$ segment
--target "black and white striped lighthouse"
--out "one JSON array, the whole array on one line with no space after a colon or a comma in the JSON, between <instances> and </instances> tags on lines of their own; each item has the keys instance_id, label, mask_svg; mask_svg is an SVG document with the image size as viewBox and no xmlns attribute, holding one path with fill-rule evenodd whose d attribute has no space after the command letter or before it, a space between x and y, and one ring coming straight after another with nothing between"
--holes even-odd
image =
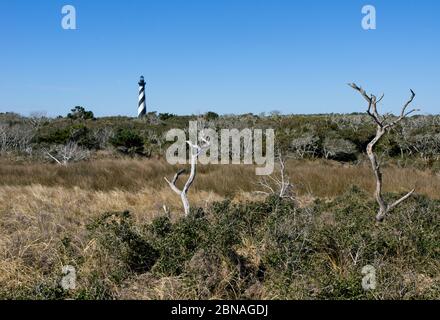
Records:
<instances>
[{"instance_id":1,"label":"black and white striped lighthouse","mask_svg":"<svg viewBox=\"0 0 440 320\"><path fill-rule=\"evenodd\" d=\"M146 104L145 91L145 87L146 83L143 76L141 76L140 79L139 84L139 93L138 112L138 117L141 118L145 116L146 114Z\"/></svg>"}]
</instances>

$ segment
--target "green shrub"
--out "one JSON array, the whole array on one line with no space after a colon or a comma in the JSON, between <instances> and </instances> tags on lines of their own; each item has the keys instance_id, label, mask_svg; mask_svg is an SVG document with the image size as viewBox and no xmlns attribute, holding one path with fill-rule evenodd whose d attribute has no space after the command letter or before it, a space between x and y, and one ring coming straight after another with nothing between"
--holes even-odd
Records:
<instances>
[{"instance_id":1,"label":"green shrub","mask_svg":"<svg viewBox=\"0 0 440 320\"><path fill-rule=\"evenodd\" d=\"M205 116L204 116L207 121L210 121L215 120L219 118L219 115L217 113L210 111L206 113Z\"/></svg>"},{"instance_id":2,"label":"green shrub","mask_svg":"<svg viewBox=\"0 0 440 320\"><path fill-rule=\"evenodd\" d=\"M161 121L165 121L171 119L171 118L175 118L176 116L175 114L165 113L159 113L159 118Z\"/></svg>"},{"instance_id":3,"label":"green shrub","mask_svg":"<svg viewBox=\"0 0 440 320\"><path fill-rule=\"evenodd\" d=\"M395 299L408 298L417 299L438 297L440 283L438 277L440 254L440 203L423 197L413 197L397 208L383 224L377 224L373 218L378 205L364 192L354 187L344 195L327 202L317 200L313 205L300 209L294 203L270 196L266 201L234 204L229 201L214 203L206 212L195 208L189 216L173 222L168 217L158 217L148 224L136 226L128 213L106 214L91 225L92 234L98 239L106 256L110 255L109 268L113 268L112 280L118 285L132 274L148 273L155 279L169 278L178 279L182 289L191 293L190 298L210 298L235 299L279 297L285 299ZM371 293L362 288L362 268L367 265L373 265L377 271L377 289Z\"/></svg>"},{"instance_id":4,"label":"green shrub","mask_svg":"<svg viewBox=\"0 0 440 320\"><path fill-rule=\"evenodd\" d=\"M154 271L168 276L182 274L184 263L192 257L196 251L206 235L208 225L208 221L202 216L197 215L193 213L189 217L181 219L172 226L167 218L160 218L154 221L150 229L152 235L151 240L153 244L158 251L160 256L154 268Z\"/></svg>"},{"instance_id":5,"label":"green shrub","mask_svg":"<svg viewBox=\"0 0 440 320\"><path fill-rule=\"evenodd\" d=\"M86 111L84 107L78 106L74 107L76 108L71 109L71 113L68 113L67 117L68 119L77 120L87 120L94 119L94 115L92 111Z\"/></svg>"},{"instance_id":6,"label":"green shrub","mask_svg":"<svg viewBox=\"0 0 440 320\"><path fill-rule=\"evenodd\" d=\"M133 155L137 154L142 155L144 154L144 141L140 134L137 131L129 129L119 129L116 133L114 137L110 140L111 144L115 147L121 152L127 154Z\"/></svg>"},{"instance_id":7,"label":"green shrub","mask_svg":"<svg viewBox=\"0 0 440 320\"><path fill-rule=\"evenodd\" d=\"M34 140L38 143L42 144L57 145L63 145L69 142L75 142L82 147L88 149L99 149L99 143L93 135L91 130L87 126L83 124L74 124L64 127L45 128L38 133Z\"/></svg>"},{"instance_id":8,"label":"green shrub","mask_svg":"<svg viewBox=\"0 0 440 320\"><path fill-rule=\"evenodd\" d=\"M135 226L131 217L130 213L126 211L121 213L107 213L88 226L88 228L106 251L110 255L114 257L114 260L119 262L119 266L122 278L126 272L142 273L149 271L155 263L159 256L158 252Z\"/></svg>"},{"instance_id":9,"label":"green shrub","mask_svg":"<svg viewBox=\"0 0 440 320\"><path fill-rule=\"evenodd\" d=\"M39 132L37 136L35 137L36 143L43 144L64 144L68 142L70 140L71 136L71 131L69 127L65 128L52 128L43 132Z\"/></svg>"}]
</instances>

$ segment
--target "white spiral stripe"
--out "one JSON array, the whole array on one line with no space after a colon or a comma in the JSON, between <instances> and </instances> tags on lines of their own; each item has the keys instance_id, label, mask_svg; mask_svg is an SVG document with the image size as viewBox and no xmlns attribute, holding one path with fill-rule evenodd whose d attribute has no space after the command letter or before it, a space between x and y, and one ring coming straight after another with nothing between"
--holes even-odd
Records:
<instances>
[{"instance_id":1,"label":"white spiral stripe","mask_svg":"<svg viewBox=\"0 0 440 320\"><path fill-rule=\"evenodd\" d=\"M145 93L143 91L142 94L139 95L139 101L140 101L145 97Z\"/></svg>"}]
</instances>

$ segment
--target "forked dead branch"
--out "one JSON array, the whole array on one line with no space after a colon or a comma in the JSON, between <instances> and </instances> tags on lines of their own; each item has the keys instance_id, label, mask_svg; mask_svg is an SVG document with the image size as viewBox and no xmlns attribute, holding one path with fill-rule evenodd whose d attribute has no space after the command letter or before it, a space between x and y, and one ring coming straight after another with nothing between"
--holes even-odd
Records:
<instances>
[{"instance_id":1,"label":"forked dead branch","mask_svg":"<svg viewBox=\"0 0 440 320\"><path fill-rule=\"evenodd\" d=\"M374 147L387 132L405 118L415 112L420 110L416 109L407 110L415 98L415 94L413 90L411 90L411 97L404 105L399 116L394 119L388 119L385 115L380 115L377 109L377 104L381 102L384 96L383 94L379 99L373 94L367 94L365 90L353 83L348 85L350 86L361 94L368 103L367 114L373 119L377 126L375 138L367 145L367 153L373 169L376 180L376 186L375 197L379 206L379 210L376 219L378 222L382 222L385 218L387 214L393 210L397 206L410 197L415 192L415 188L396 201L390 204L386 203L382 194L382 186L383 182L380 164L374 151Z\"/></svg>"},{"instance_id":2,"label":"forked dead branch","mask_svg":"<svg viewBox=\"0 0 440 320\"><path fill-rule=\"evenodd\" d=\"M71 162L84 160L88 158L89 154L89 151L81 147L75 142L69 142L64 145L60 145L55 148L55 156L47 150L44 150L45 154L59 165L66 166Z\"/></svg>"},{"instance_id":3,"label":"forked dead branch","mask_svg":"<svg viewBox=\"0 0 440 320\"><path fill-rule=\"evenodd\" d=\"M287 199L293 201L295 200L294 185L290 181L290 179L286 171L285 159L280 151L278 153L279 166L280 166L278 175L274 174L268 176L262 177L258 183L259 186L263 187L266 191L256 191L256 193L262 194L268 196L274 195L280 197L278 198Z\"/></svg>"},{"instance_id":4,"label":"forked dead branch","mask_svg":"<svg viewBox=\"0 0 440 320\"><path fill-rule=\"evenodd\" d=\"M173 191L180 196L184 209L185 215L188 216L190 212L190 206L187 194L189 189L193 183L196 175L196 169L199 156L208 149L210 145L209 141L205 139L202 132L201 139L203 144L201 145L194 144L190 141L187 141L188 146L189 144L191 163L191 169L189 177L182 190L180 190L176 185L179 178L186 170L184 169L179 170L173 177L172 181L169 181L165 176L165 180Z\"/></svg>"}]
</instances>

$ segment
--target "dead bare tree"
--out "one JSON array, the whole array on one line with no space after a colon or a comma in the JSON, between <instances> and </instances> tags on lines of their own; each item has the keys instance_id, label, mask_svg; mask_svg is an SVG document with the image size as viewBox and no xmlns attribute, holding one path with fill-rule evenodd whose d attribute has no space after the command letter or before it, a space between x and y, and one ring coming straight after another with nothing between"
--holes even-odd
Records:
<instances>
[{"instance_id":1,"label":"dead bare tree","mask_svg":"<svg viewBox=\"0 0 440 320\"><path fill-rule=\"evenodd\" d=\"M48 119L45 112L32 112L29 117L28 120L32 127L36 130L38 130L44 123L44 122L48 121Z\"/></svg>"},{"instance_id":2,"label":"dead bare tree","mask_svg":"<svg viewBox=\"0 0 440 320\"><path fill-rule=\"evenodd\" d=\"M179 170L173 177L172 181L169 181L165 176L165 180L173 191L180 196L184 209L185 215L188 216L190 212L190 204L187 195L188 191L193 183L196 175L196 169L199 156L209 148L210 144L203 136L202 133L201 138L203 145L200 146L189 141L187 141L188 146L189 144L191 163L191 169L190 174L182 190L179 189L176 185L178 178L187 170L183 169Z\"/></svg>"},{"instance_id":3,"label":"dead bare tree","mask_svg":"<svg viewBox=\"0 0 440 320\"><path fill-rule=\"evenodd\" d=\"M32 154L32 140L35 134L35 130L25 124L11 125L0 123L0 153L14 152L24 152L28 154Z\"/></svg>"},{"instance_id":4,"label":"dead bare tree","mask_svg":"<svg viewBox=\"0 0 440 320\"><path fill-rule=\"evenodd\" d=\"M267 190L265 191L257 191L257 193L262 194L267 196L271 195L275 195L283 199L288 199L293 201L295 199L294 194L294 187L286 173L285 166L285 161L281 153L282 152L278 152L278 158L280 167L278 175L271 175L262 178L257 184Z\"/></svg>"},{"instance_id":5,"label":"dead bare tree","mask_svg":"<svg viewBox=\"0 0 440 320\"><path fill-rule=\"evenodd\" d=\"M77 143L73 142L69 142L68 144L62 145L56 147L56 156L52 155L48 150L44 150L46 154L58 164L60 165L67 166L68 163L74 161L80 161L88 158L89 154L88 150L81 148Z\"/></svg>"},{"instance_id":6,"label":"dead bare tree","mask_svg":"<svg viewBox=\"0 0 440 320\"><path fill-rule=\"evenodd\" d=\"M414 109L407 111L409 106L413 101L415 97L415 93L411 89L411 97L404 105L399 116L393 119L389 119L385 116L378 115L377 104L383 99L384 95L378 99L374 94L368 95L364 89L353 83L348 86L350 86L361 94L368 103L368 107L367 114L373 119L377 126L376 135L374 139L367 145L367 153L371 163L376 179L376 186L375 197L379 206L379 210L376 219L378 222L382 222L387 214L393 210L397 206L410 197L415 192L415 188L396 201L390 204L386 203L382 194L382 173L380 167L380 165L374 152L374 148L379 141L388 131L405 118L414 112L418 111L420 110Z\"/></svg>"}]
</instances>

